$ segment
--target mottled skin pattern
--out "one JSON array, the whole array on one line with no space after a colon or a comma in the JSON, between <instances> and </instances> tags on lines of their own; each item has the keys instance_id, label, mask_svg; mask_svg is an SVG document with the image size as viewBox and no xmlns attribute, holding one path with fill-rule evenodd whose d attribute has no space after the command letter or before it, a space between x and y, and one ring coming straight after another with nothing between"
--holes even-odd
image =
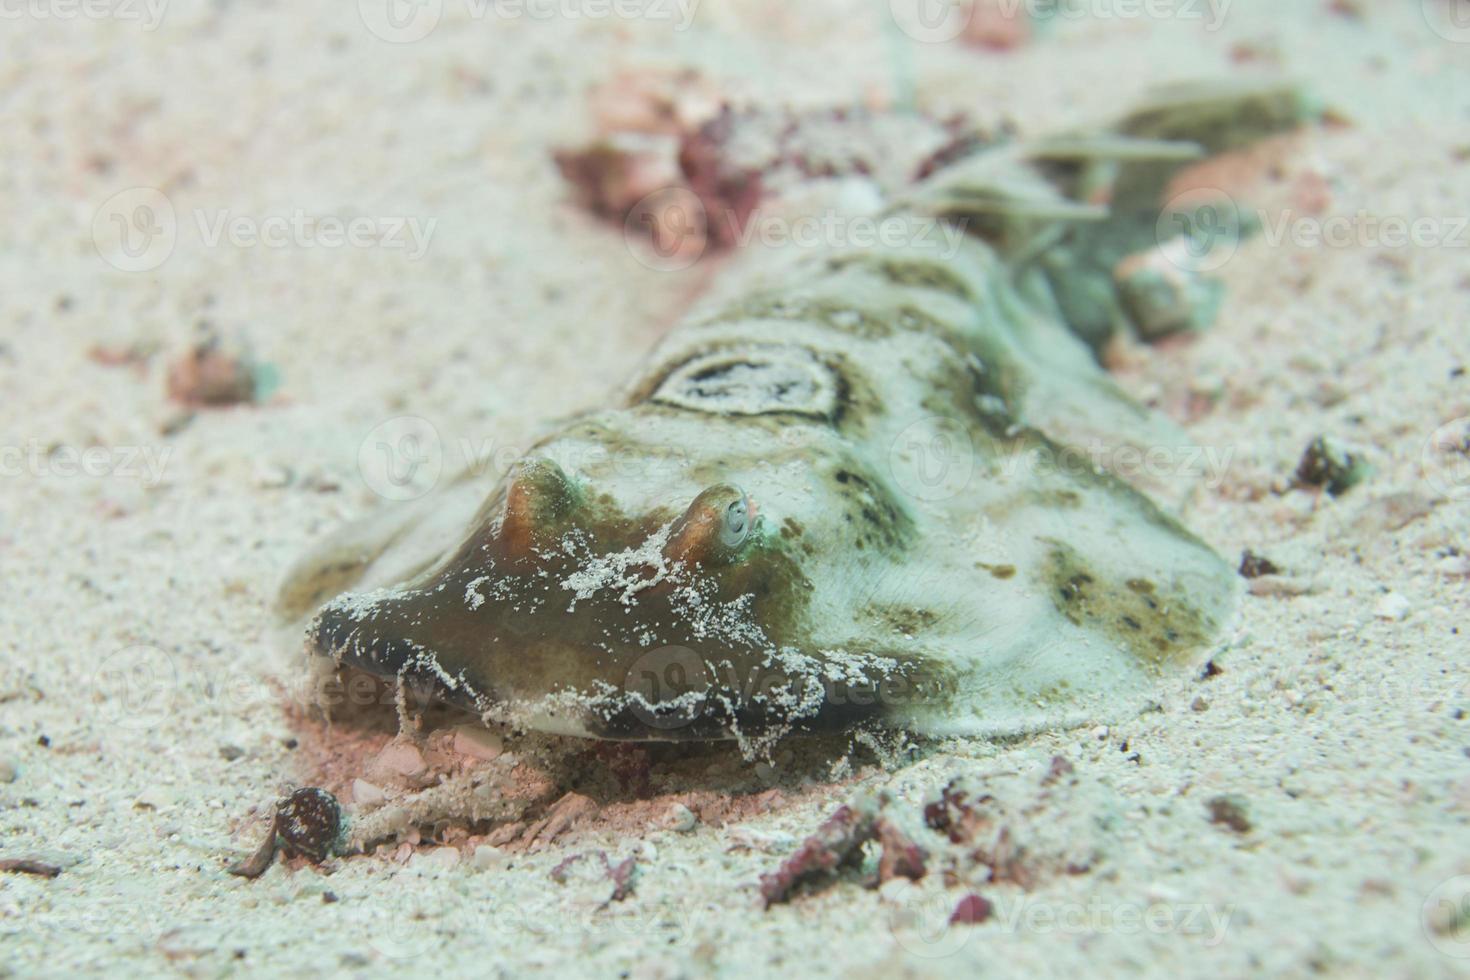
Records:
<instances>
[{"instance_id":1,"label":"mottled skin pattern","mask_svg":"<svg viewBox=\"0 0 1470 980\"><path fill-rule=\"evenodd\" d=\"M1061 255L1131 236L1136 213L1107 214L1077 199L1111 183L1136 204L1147 182L1151 222L1162 180L1197 148L1169 141L1194 138L1220 150L1297 120L1301 106L1288 88L1184 93L1139 112L1103 135L993 151L957 164L894 205L894 214L964 223L972 233L952 255L928 243L803 256L783 283L697 318L667 336L617 407L582 416L540 443L432 559L377 577L378 590L339 595L310 624L309 651L382 677L422 683L437 696L503 722L550 732L620 739L756 738L851 727L868 720L930 733L995 733L1077 723L1136 708L1161 671L1193 662L1229 619L1237 589L1230 567L1133 486L1094 465L1057 465L1065 446L1098 437L1106 446L1154 446L1180 435L1121 396L1071 328L1053 283ZM374 583L373 564L422 531L425 509L333 541L292 575L282 601L293 612L311 598Z\"/></svg>"}]
</instances>

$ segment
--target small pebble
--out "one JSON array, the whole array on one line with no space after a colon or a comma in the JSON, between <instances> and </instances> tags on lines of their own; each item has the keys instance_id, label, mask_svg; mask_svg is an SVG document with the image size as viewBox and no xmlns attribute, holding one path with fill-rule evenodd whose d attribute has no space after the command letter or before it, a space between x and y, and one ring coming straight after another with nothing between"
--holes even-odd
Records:
<instances>
[{"instance_id":1,"label":"small pebble","mask_svg":"<svg viewBox=\"0 0 1470 980\"><path fill-rule=\"evenodd\" d=\"M1239 574L1244 578L1253 579L1268 575L1275 575L1280 573L1281 569L1268 558L1251 551L1247 550L1243 552L1239 568Z\"/></svg>"},{"instance_id":2,"label":"small pebble","mask_svg":"<svg viewBox=\"0 0 1470 980\"><path fill-rule=\"evenodd\" d=\"M161 787L151 787L138 795L134 801L134 808L146 810L160 810L172 805L176 802L176 796L170 791Z\"/></svg>"},{"instance_id":3,"label":"small pebble","mask_svg":"<svg viewBox=\"0 0 1470 980\"><path fill-rule=\"evenodd\" d=\"M950 924L963 924L970 925L983 923L990 918L994 910L993 904L982 896L972 893L961 898L954 908L949 920Z\"/></svg>"},{"instance_id":4,"label":"small pebble","mask_svg":"<svg viewBox=\"0 0 1470 980\"><path fill-rule=\"evenodd\" d=\"M879 884L878 890L880 900L887 904L901 906L911 903L919 893L919 888L910 879L896 875Z\"/></svg>"},{"instance_id":5,"label":"small pebble","mask_svg":"<svg viewBox=\"0 0 1470 980\"><path fill-rule=\"evenodd\" d=\"M1222 795L1211 798L1206 804L1211 822L1225 826L1237 833L1248 833L1252 828L1252 823L1249 817L1247 804L1243 797L1233 795Z\"/></svg>"},{"instance_id":6,"label":"small pebble","mask_svg":"<svg viewBox=\"0 0 1470 980\"><path fill-rule=\"evenodd\" d=\"M411 778L421 774L426 770L427 766L423 756L419 749L411 743L406 741L389 743L368 765L370 773Z\"/></svg>"},{"instance_id":7,"label":"small pebble","mask_svg":"<svg viewBox=\"0 0 1470 980\"><path fill-rule=\"evenodd\" d=\"M255 394L255 376L253 364L243 355L223 350L217 337L208 335L172 363L168 372L168 394L174 401L189 407L219 407L251 402Z\"/></svg>"},{"instance_id":8,"label":"small pebble","mask_svg":"<svg viewBox=\"0 0 1470 980\"><path fill-rule=\"evenodd\" d=\"M506 856L499 848L486 844L477 846L470 859L470 865L475 869L481 871L491 870L499 867L505 862Z\"/></svg>"},{"instance_id":9,"label":"small pebble","mask_svg":"<svg viewBox=\"0 0 1470 980\"><path fill-rule=\"evenodd\" d=\"M1400 594L1390 592L1382 596L1375 606L1374 613L1377 618L1390 621L1403 621L1409 614L1411 607L1410 601Z\"/></svg>"},{"instance_id":10,"label":"small pebble","mask_svg":"<svg viewBox=\"0 0 1470 980\"><path fill-rule=\"evenodd\" d=\"M366 780L358 778L354 780L352 786L353 802L363 806L376 806L386 801L386 794L382 788Z\"/></svg>"},{"instance_id":11,"label":"small pebble","mask_svg":"<svg viewBox=\"0 0 1470 980\"><path fill-rule=\"evenodd\" d=\"M1295 476L1296 482L1300 485L1325 488L1329 496L1338 496L1360 483L1366 474L1366 467L1360 459L1329 437L1320 436L1308 446L1299 463Z\"/></svg>"},{"instance_id":12,"label":"small pebble","mask_svg":"<svg viewBox=\"0 0 1470 980\"><path fill-rule=\"evenodd\" d=\"M435 871L452 869L460 863L461 855L455 847L443 846L426 851L416 852L411 860L411 867L415 869Z\"/></svg>"},{"instance_id":13,"label":"small pebble","mask_svg":"<svg viewBox=\"0 0 1470 980\"><path fill-rule=\"evenodd\" d=\"M297 791L278 805L276 812L276 829L281 839L283 849L289 854L298 854L306 857L315 863L325 860L337 844L342 830L341 810L336 800L329 792L313 787L307 787Z\"/></svg>"},{"instance_id":14,"label":"small pebble","mask_svg":"<svg viewBox=\"0 0 1470 980\"><path fill-rule=\"evenodd\" d=\"M674 802L665 813L664 823L667 828L675 832L684 833L692 831L698 825L698 817L693 811L683 804Z\"/></svg>"},{"instance_id":15,"label":"small pebble","mask_svg":"<svg viewBox=\"0 0 1470 980\"><path fill-rule=\"evenodd\" d=\"M6 759L0 759L0 783L8 784L14 782L18 775L18 770L14 762Z\"/></svg>"},{"instance_id":16,"label":"small pebble","mask_svg":"<svg viewBox=\"0 0 1470 980\"><path fill-rule=\"evenodd\" d=\"M500 756L503 750L503 740L498 734L482 727L471 725L462 725L455 728L453 744L455 752L484 761L491 761Z\"/></svg>"}]
</instances>

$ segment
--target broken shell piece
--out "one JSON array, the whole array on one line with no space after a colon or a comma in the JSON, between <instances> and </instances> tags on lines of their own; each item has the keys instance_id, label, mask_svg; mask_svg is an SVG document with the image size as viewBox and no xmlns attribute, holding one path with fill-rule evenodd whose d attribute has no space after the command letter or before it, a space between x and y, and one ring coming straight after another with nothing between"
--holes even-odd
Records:
<instances>
[{"instance_id":1,"label":"broken shell piece","mask_svg":"<svg viewBox=\"0 0 1470 980\"><path fill-rule=\"evenodd\" d=\"M244 354L227 351L217 337L208 336L193 347L170 366L168 374L168 394L171 399L189 407L221 407L251 402L255 398L256 374L254 365Z\"/></svg>"},{"instance_id":2,"label":"broken shell piece","mask_svg":"<svg viewBox=\"0 0 1470 980\"><path fill-rule=\"evenodd\" d=\"M276 805L265 839L250 857L228 869L229 874L252 879L262 876L273 861L278 849L289 856L305 858L318 865L341 846L345 827L339 803L331 793L314 787L306 787L296 791Z\"/></svg>"},{"instance_id":3,"label":"broken shell piece","mask_svg":"<svg viewBox=\"0 0 1470 980\"><path fill-rule=\"evenodd\" d=\"M339 804L331 793L315 787L308 787L296 791L279 805L276 812L276 830L280 837L282 850L290 856L302 856L315 863L320 863L330 854L339 842L342 830L342 817Z\"/></svg>"},{"instance_id":4,"label":"broken shell piece","mask_svg":"<svg viewBox=\"0 0 1470 980\"><path fill-rule=\"evenodd\" d=\"M620 224L627 220L637 202L683 182L677 164L677 143L666 138L631 135L621 135L601 140L580 151L559 151L553 156L563 176L575 189L582 205L594 214Z\"/></svg>"},{"instance_id":5,"label":"broken shell piece","mask_svg":"<svg viewBox=\"0 0 1470 980\"><path fill-rule=\"evenodd\" d=\"M1301 459L1295 474L1295 480L1298 485L1324 488L1330 496L1338 496L1360 483L1368 473L1367 465L1356 455L1350 452L1334 439L1326 436L1320 436L1308 446Z\"/></svg>"},{"instance_id":6,"label":"broken shell piece","mask_svg":"<svg viewBox=\"0 0 1470 980\"><path fill-rule=\"evenodd\" d=\"M668 70L642 68L619 71L591 91L589 101L598 129L608 135L622 132L675 135L688 131L718 113L722 100L718 91L696 71L690 69Z\"/></svg>"}]
</instances>

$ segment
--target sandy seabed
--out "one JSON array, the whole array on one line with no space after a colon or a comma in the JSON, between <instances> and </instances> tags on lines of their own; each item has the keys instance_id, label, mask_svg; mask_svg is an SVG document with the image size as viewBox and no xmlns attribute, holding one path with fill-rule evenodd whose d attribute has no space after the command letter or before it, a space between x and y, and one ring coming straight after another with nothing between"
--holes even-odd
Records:
<instances>
[{"instance_id":1,"label":"sandy seabed","mask_svg":"<svg viewBox=\"0 0 1470 980\"><path fill-rule=\"evenodd\" d=\"M518 16L448 0L431 32L416 20L393 36L375 2L62 4L7 5L0 75L0 695L0 860L37 859L60 874L0 873L0 975L431 972L677 976L701 973L1446 976L1470 972L1470 696L1465 679L1470 510L1465 471L1432 450L1435 431L1470 416L1470 37L1449 1L1178 3L1148 17L1096 2L1008 52L915 40L895 31L885 3L710 1L638 17ZM406 413L433 420L450 469L467 447L520 448L544 421L597 404L707 283L705 267L660 273L571 203L549 151L590 138L589 89L619 70L687 67L743 104L826 106L907 98L939 117L962 110L1039 132L1106 118L1156 81L1278 70L1302 81L1333 111L1255 189L1278 209L1305 200L1345 236L1255 236L1218 272L1229 292L1218 326L1199 338L1128 351L1117 376L1135 397L1182 421L1200 444L1229 450L1226 470L1188 504L1187 522L1225 555L1260 551L1285 570L1253 591L1214 671L1161 690L1159 709L1122 724L1007 740L927 743L882 764L860 753L835 785L783 777L779 763L730 763L769 787L756 804L680 830L663 819L576 827L544 846L478 856L423 847L238 878L224 870L259 841L270 802L311 776L301 728L283 706L295 641L275 627L270 603L283 571L311 540L383 503L359 473L359 448L378 424ZM944 925L962 894L935 874L869 891L852 879L765 911L754 884L844 799L880 791L916 811L956 775L1009 799L1013 839L1038 861L1085 850L1086 868L979 887L996 911L979 926ZM167 374L204 323L271 373L259 403L187 413L168 394ZM296 215L404 219L398 232L337 248L297 231L274 243L216 231ZM1336 498L1288 486L1304 446L1325 433L1352 447L1373 467L1366 482ZM639 862L635 892L617 903L597 873L550 874L573 854L600 851ZM120 255L117 224L166 222L166 241ZM1058 756L1073 767L1065 789L1038 796Z\"/></svg>"}]
</instances>

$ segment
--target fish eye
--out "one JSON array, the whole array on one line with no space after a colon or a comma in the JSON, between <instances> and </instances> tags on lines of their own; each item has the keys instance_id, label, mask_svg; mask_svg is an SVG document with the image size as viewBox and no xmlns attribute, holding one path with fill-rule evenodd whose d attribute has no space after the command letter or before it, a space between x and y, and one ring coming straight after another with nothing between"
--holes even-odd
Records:
<instances>
[{"instance_id":1,"label":"fish eye","mask_svg":"<svg viewBox=\"0 0 1470 980\"><path fill-rule=\"evenodd\" d=\"M728 548L738 548L747 539L750 529L749 508L747 498L742 494L739 499L729 504L724 513L720 533L721 544Z\"/></svg>"}]
</instances>

